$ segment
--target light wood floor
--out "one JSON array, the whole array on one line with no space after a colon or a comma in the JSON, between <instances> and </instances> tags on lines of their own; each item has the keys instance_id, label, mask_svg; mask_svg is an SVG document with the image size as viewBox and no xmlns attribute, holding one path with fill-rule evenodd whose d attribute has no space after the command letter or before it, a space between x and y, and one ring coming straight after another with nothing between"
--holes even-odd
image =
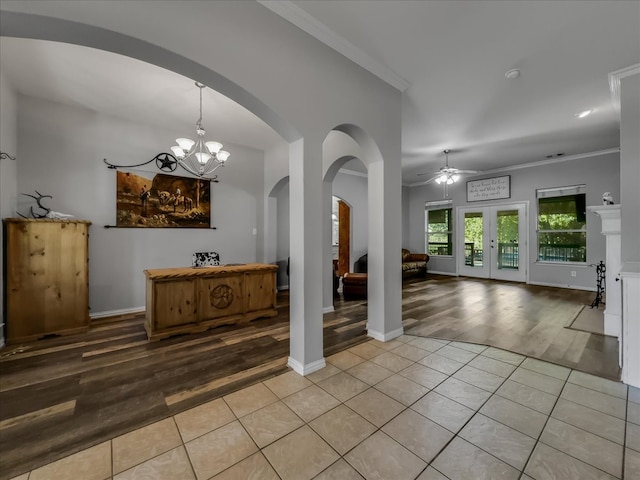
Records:
<instances>
[{"instance_id":1,"label":"light wood floor","mask_svg":"<svg viewBox=\"0 0 640 480\"><path fill-rule=\"evenodd\" d=\"M279 295L279 316L255 321L243 327L222 327L200 334L179 336L153 343L146 342L142 315L133 315L93 323L87 334L45 339L27 344L7 346L0 351L0 478L6 479L153 422L284 372L289 351L288 296ZM591 302L593 293L472 279L429 275L427 279L406 282L403 289L403 321L406 333L492 345L618 380L616 339L566 329L582 306ZM346 301L337 299L335 312L324 316L325 357L365 341L366 300Z\"/></svg>"}]
</instances>

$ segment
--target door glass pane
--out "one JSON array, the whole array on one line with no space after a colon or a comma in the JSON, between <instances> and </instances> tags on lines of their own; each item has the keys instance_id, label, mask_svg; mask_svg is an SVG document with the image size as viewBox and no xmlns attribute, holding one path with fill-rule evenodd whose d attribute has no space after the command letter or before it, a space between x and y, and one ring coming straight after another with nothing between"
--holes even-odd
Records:
<instances>
[{"instance_id":1,"label":"door glass pane","mask_svg":"<svg viewBox=\"0 0 640 480\"><path fill-rule=\"evenodd\" d=\"M497 269L517 270L519 267L519 252L518 248L519 228L519 221L518 210L499 210L497 213L497 246L498 250Z\"/></svg>"},{"instance_id":2,"label":"door glass pane","mask_svg":"<svg viewBox=\"0 0 640 480\"><path fill-rule=\"evenodd\" d=\"M483 267L483 216L482 212L467 212L464 219L465 223L464 236L465 234L465 265L473 267Z\"/></svg>"}]
</instances>

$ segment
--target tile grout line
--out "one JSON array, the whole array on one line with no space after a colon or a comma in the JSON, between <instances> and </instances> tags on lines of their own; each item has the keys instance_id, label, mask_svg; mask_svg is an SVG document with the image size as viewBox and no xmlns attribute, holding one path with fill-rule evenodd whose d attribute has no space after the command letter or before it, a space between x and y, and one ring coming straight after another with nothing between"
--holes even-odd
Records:
<instances>
[{"instance_id":1,"label":"tile grout line","mask_svg":"<svg viewBox=\"0 0 640 480\"><path fill-rule=\"evenodd\" d=\"M541 442L541 438L554 410L557 404L560 399L566 385L571 372L570 372L563 384L563 386L557 396L553 406L550 410L537 438L535 439L536 441L524 465L524 467L521 473L521 478L525 473L525 471L530 462L534 452L538 446ZM567 455L569 455L564 452L560 452ZM533 386L529 388L534 388Z\"/></svg>"},{"instance_id":2,"label":"tile grout line","mask_svg":"<svg viewBox=\"0 0 640 480\"><path fill-rule=\"evenodd\" d=\"M567 423L552 416L552 414L558 402L561 398L562 393L567 384L571 384L576 385L569 381L567 376L563 388L557 398L553 408L551 410L543 427L530 456L525 465L525 469L529 462L532 454L535 449L540 443L548 447L558 451L563 454L587 465L599 471L611 476L615 477L615 476L596 466L592 464L578 458L570 454L545 443L545 442L540 439L548 423L549 419L553 418L555 420L564 423L584 432L588 433L608 441L612 443L617 443L612 441L583 429ZM624 462L622 465L622 475L621 479L625 478L624 477ZM624 460L624 445L622 446L623 452L623 462ZM625 412L625 420L626 418L626 410ZM625 422L625 429L626 427L626 420ZM603 411L599 413L604 413ZM572 371L575 369L571 369Z\"/></svg>"}]
</instances>

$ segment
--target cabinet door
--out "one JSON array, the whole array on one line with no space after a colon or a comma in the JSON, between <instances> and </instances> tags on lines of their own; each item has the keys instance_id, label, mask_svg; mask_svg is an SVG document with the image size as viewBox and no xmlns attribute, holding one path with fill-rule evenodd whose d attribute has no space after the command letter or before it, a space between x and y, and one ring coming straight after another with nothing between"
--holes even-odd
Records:
<instances>
[{"instance_id":1,"label":"cabinet door","mask_svg":"<svg viewBox=\"0 0 640 480\"><path fill-rule=\"evenodd\" d=\"M42 235L33 234L30 223L6 223L7 239L7 264L6 268L7 296L7 337L8 341L41 335L45 333L45 321L44 314L46 307L44 290L47 284L43 280L46 262L44 257L46 237Z\"/></svg>"},{"instance_id":2,"label":"cabinet door","mask_svg":"<svg viewBox=\"0 0 640 480\"><path fill-rule=\"evenodd\" d=\"M275 273L271 271L267 272L250 272L245 275L245 290L248 297L247 308L248 312L266 309L270 309L275 308L276 289L275 282Z\"/></svg>"},{"instance_id":3,"label":"cabinet door","mask_svg":"<svg viewBox=\"0 0 640 480\"><path fill-rule=\"evenodd\" d=\"M7 340L21 340L34 339L47 334L76 332L88 328L88 224L83 222L27 221L7 221Z\"/></svg>"},{"instance_id":4,"label":"cabinet door","mask_svg":"<svg viewBox=\"0 0 640 480\"><path fill-rule=\"evenodd\" d=\"M153 284L155 301L153 306L154 310L154 330L158 331L175 326L183 325L197 322L197 306L195 284L197 280L189 279L181 279L170 281L158 281Z\"/></svg>"},{"instance_id":5,"label":"cabinet door","mask_svg":"<svg viewBox=\"0 0 640 480\"><path fill-rule=\"evenodd\" d=\"M44 270L45 274L41 277L45 307L45 331L50 332L63 331L88 325L88 268L87 264L88 252L87 225L80 223L61 223L57 224L41 224L42 230L39 234L45 237Z\"/></svg>"},{"instance_id":6,"label":"cabinet door","mask_svg":"<svg viewBox=\"0 0 640 480\"><path fill-rule=\"evenodd\" d=\"M245 301L243 287L242 274L235 273L231 275L201 278L197 280L198 284L197 289L199 296L199 317L201 321L235 315L244 313L244 305Z\"/></svg>"}]
</instances>

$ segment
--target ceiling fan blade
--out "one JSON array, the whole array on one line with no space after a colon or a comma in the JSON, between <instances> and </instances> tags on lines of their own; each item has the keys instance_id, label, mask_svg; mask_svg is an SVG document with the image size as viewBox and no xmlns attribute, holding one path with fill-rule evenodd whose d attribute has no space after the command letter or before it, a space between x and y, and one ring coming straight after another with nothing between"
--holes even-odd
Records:
<instances>
[{"instance_id":1,"label":"ceiling fan blade","mask_svg":"<svg viewBox=\"0 0 640 480\"><path fill-rule=\"evenodd\" d=\"M485 172L474 170L457 170L457 173L460 174L481 174Z\"/></svg>"},{"instance_id":2,"label":"ceiling fan blade","mask_svg":"<svg viewBox=\"0 0 640 480\"><path fill-rule=\"evenodd\" d=\"M440 176L441 175L437 175L433 177L432 177L427 180L421 183L424 185L430 184L435 182Z\"/></svg>"}]
</instances>

